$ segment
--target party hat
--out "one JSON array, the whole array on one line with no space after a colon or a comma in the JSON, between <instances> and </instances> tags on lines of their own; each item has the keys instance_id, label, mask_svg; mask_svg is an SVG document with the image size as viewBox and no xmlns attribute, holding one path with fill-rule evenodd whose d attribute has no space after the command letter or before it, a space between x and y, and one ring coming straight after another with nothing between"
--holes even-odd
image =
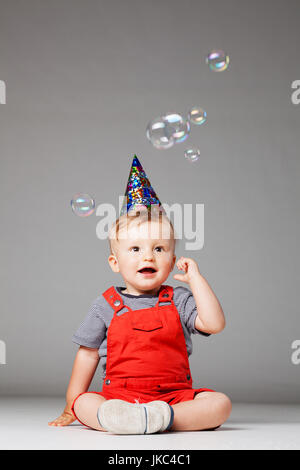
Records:
<instances>
[{"instance_id":1,"label":"party hat","mask_svg":"<svg viewBox=\"0 0 300 470\"><path fill-rule=\"evenodd\" d=\"M146 209L149 211L154 208L164 213L165 213L160 201L151 185L141 164L136 155L134 155L124 198L124 201L120 212L120 216L134 210L139 210Z\"/></svg>"}]
</instances>

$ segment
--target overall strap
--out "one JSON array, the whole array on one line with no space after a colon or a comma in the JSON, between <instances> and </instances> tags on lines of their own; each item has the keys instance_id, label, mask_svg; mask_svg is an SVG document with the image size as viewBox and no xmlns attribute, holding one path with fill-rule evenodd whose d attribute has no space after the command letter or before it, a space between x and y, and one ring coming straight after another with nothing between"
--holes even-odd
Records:
<instances>
[{"instance_id":1,"label":"overall strap","mask_svg":"<svg viewBox=\"0 0 300 470\"><path fill-rule=\"evenodd\" d=\"M114 310L115 314L120 311L125 306L128 310L132 310L126 305L124 305L122 297L121 297L115 289L114 286L112 286L108 289L102 294L105 299L110 305Z\"/></svg>"},{"instance_id":2,"label":"overall strap","mask_svg":"<svg viewBox=\"0 0 300 470\"><path fill-rule=\"evenodd\" d=\"M159 306L159 303L162 302L169 302L173 303L172 299L173 297L173 287L171 286L166 285L162 285L159 293L159 297L158 301L156 305Z\"/></svg>"}]
</instances>

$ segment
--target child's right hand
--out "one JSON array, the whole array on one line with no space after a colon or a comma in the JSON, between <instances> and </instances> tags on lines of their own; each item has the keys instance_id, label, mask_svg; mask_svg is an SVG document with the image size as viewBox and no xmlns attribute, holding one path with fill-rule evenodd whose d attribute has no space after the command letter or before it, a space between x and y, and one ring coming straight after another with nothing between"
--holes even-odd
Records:
<instances>
[{"instance_id":1,"label":"child's right hand","mask_svg":"<svg viewBox=\"0 0 300 470\"><path fill-rule=\"evenodd\" d=\"M66 426L70 424L76 420L76 419L71 412L68 412L64 411L59 417L52 421L48 423L48 425L53 426Z\"/></svg>"}]
</instances>

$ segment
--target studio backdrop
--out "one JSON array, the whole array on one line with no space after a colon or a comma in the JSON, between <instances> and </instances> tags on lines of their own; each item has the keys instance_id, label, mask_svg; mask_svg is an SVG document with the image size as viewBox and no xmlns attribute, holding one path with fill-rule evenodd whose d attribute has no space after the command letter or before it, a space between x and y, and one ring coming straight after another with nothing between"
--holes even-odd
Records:
<instances>
[{"instance_id":1,"label":"studio backdrop","mask_svg":"<svg viewBox=\"0 0 300 470\"><path fill-rule=\"evenodd\" d=\"M109 243L97 233L105 204L119 208L119 199L124 193L133 156L138 156L161 201L169 205L189 205L193 210L193 227L201 243L196 247L183 235L177 246L176 255L194 258L222 304L228 325L222 333L208 337L193 336L194 351L190 361L195 385L212 388L228 394L234 402L300 402L300 336L299 303L300 99L300 72L298 56L300 8L299 0L209 0L126 0L52 0L1 1L0 6L0 148L1 234L0 395L64 395L77 347L71 339L94 299L112 285L124 285L108 266ZM177 113L185 117L194 106L206 111L205 123L191 124L188 138L165 149L158 148L147 138L146 129L151 120L169 113ZM70 202L77 193L89 194L95 202L95 210L85 218L73 212ZM224 51L226 63L223 70L213 70L207 58L213 50ZM101 380L98 372L90 389L100 389ZM193 160L184 153L194 148L201 153ZM202 225L196 229L196 207L200 207ZM181 284L170 277L167 282L174 287Z\"/></svg>"}]
</instances>

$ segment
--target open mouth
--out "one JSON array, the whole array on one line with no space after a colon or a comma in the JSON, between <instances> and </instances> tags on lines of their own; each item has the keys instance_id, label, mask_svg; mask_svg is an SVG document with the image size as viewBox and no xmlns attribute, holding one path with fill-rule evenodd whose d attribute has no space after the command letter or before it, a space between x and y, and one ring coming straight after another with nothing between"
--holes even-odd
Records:
<instances>
[{"instance_id":1,"label":"open mouth","mask_svg":"<svg viewBox=\"0 0 300 470\"><path fill-rule=\"evenodd\" d=\"M153 268L143 268L141 269L137 272L144 274L153 274L157 271Z\"/></svg>"}]
</instances>

